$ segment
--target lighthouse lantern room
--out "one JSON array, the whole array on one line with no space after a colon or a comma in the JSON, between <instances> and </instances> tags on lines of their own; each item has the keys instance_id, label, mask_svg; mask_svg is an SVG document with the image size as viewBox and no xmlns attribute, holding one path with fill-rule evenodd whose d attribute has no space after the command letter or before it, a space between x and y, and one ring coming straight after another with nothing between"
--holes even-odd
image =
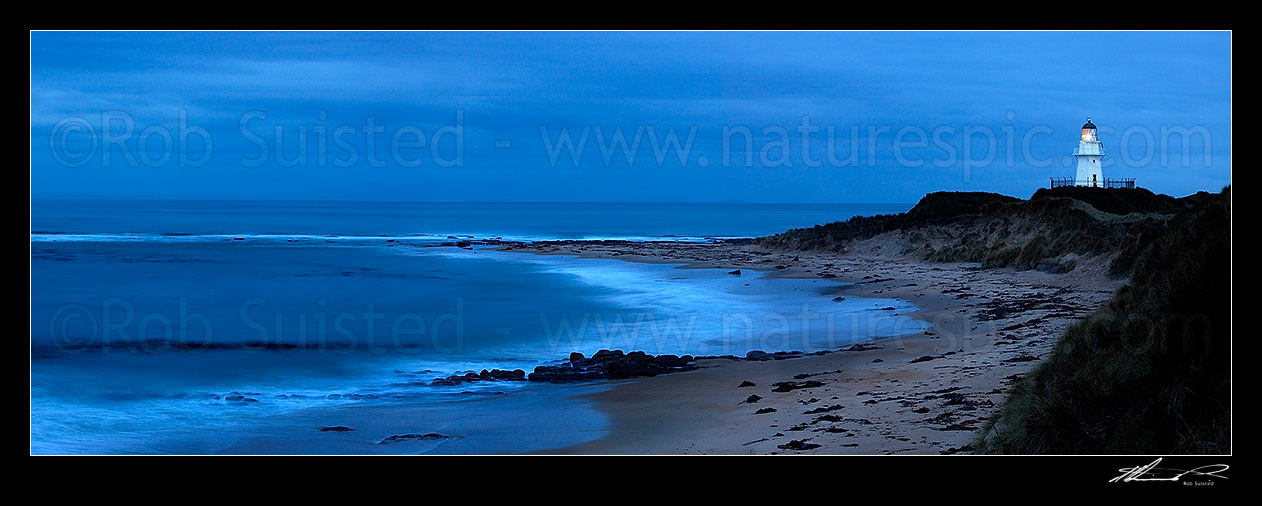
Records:
<instances>
[{"instance_id":1,"label":"lighthouse lantern room","mask_svg":"<svg viewBox=\"0 0 1262 506\"><path fill-rule=\"evenodd\" d=\"M1073 153L1077 163L1077 171L1074 185L1079 186L1103 187L1105 182L1101 170L1101 160L1105 154L1102 144L1099 140L1097 129L1088 116L1087 122L1082 126L1080 143Z\"/></svg>"}]
</instances>

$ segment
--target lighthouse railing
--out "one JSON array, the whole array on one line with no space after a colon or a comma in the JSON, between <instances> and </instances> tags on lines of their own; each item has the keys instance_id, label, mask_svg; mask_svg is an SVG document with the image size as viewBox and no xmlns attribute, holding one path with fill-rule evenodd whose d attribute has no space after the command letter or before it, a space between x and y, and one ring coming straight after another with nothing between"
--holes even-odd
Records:
<instances>
[{"instance_id":1,"label":"lighthouse railing","mask_svg":"<svg viewBox=\"0 0 1262 506\"><path fill-rule=\"evenodd\" d=\"M1064 177L1050 177L1050 188L1079 186L1086 187L1135 189L1135 178L1105 178L1101 180L1079 180L1074 178Z\"/></svg>"}]
</instances>

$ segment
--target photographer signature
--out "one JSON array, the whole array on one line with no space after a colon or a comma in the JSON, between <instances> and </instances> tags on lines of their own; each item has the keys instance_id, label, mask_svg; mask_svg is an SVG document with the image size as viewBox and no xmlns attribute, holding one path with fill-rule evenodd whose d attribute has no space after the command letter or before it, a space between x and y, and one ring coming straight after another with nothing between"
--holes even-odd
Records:
<instances>
[{"instance_id":1,"label":"photographer signature","mask_svg":"<svg viewBox=\"0 0 1262 506\"><path fill-rule=\"evenodd\" d=\"M1230 467L1225 464L1214 464L1202 466L1188 470L1155 467L1163 460L1159 458L1148 465L1142 466L1118 469L1122 474L1110 480L1109 483L1140 481L1179 481L1185 476L1191 475L1205 477L1227 479L1227 477L1220 474Z\"/></svg>"}]
</instances>

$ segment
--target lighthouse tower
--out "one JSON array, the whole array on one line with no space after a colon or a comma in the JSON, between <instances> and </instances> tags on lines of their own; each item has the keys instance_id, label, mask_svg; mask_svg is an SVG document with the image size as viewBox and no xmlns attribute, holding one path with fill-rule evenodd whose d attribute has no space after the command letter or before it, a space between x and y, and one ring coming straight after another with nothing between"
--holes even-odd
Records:
<instances>
[{"instance_id":1,"label":"lighthouse tower","mask_svg":"<svg viewBox=\"0 0 1262 506\"><path fill-rule=\"evenodd\" d=\"M1074 152L1077 163L1077 171L1074 184L1077 186L1104 187L1105 183L1101 170L1101 161L1105 153L1101 143L1098 138L1097 129L1088 116L1087 122L1082 126L1080 143Z\"/></svg>"}]
</instances>

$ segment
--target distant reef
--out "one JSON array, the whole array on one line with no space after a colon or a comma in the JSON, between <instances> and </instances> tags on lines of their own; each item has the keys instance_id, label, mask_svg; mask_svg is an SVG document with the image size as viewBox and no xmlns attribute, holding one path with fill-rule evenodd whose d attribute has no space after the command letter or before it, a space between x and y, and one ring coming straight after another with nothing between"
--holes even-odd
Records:
<instances>
[{"instance_id":1,"label":"distant reef","mask_svg":"<svg viewBox=\"0 0 1262 506\"><path fill-rule=\"evenodd\" d=\"M852 218L848 220L793 230L755 240L757 246L782 250L823 250L940 262L979 262L985 267L1008 267L1045 270L1058 273L1072 271L1081 258L1113 254L1108 273L1118 277L1129 276L1142 249L1170 226L1171 220L1208 202L1212 195L1204 192L1180 198L1157 194L1145 189L1112 189L1069 187L1039 190L1028 200L993 193L977 192L937 192L926 195L907 213Z\"/></svg>"}]
</instances>

